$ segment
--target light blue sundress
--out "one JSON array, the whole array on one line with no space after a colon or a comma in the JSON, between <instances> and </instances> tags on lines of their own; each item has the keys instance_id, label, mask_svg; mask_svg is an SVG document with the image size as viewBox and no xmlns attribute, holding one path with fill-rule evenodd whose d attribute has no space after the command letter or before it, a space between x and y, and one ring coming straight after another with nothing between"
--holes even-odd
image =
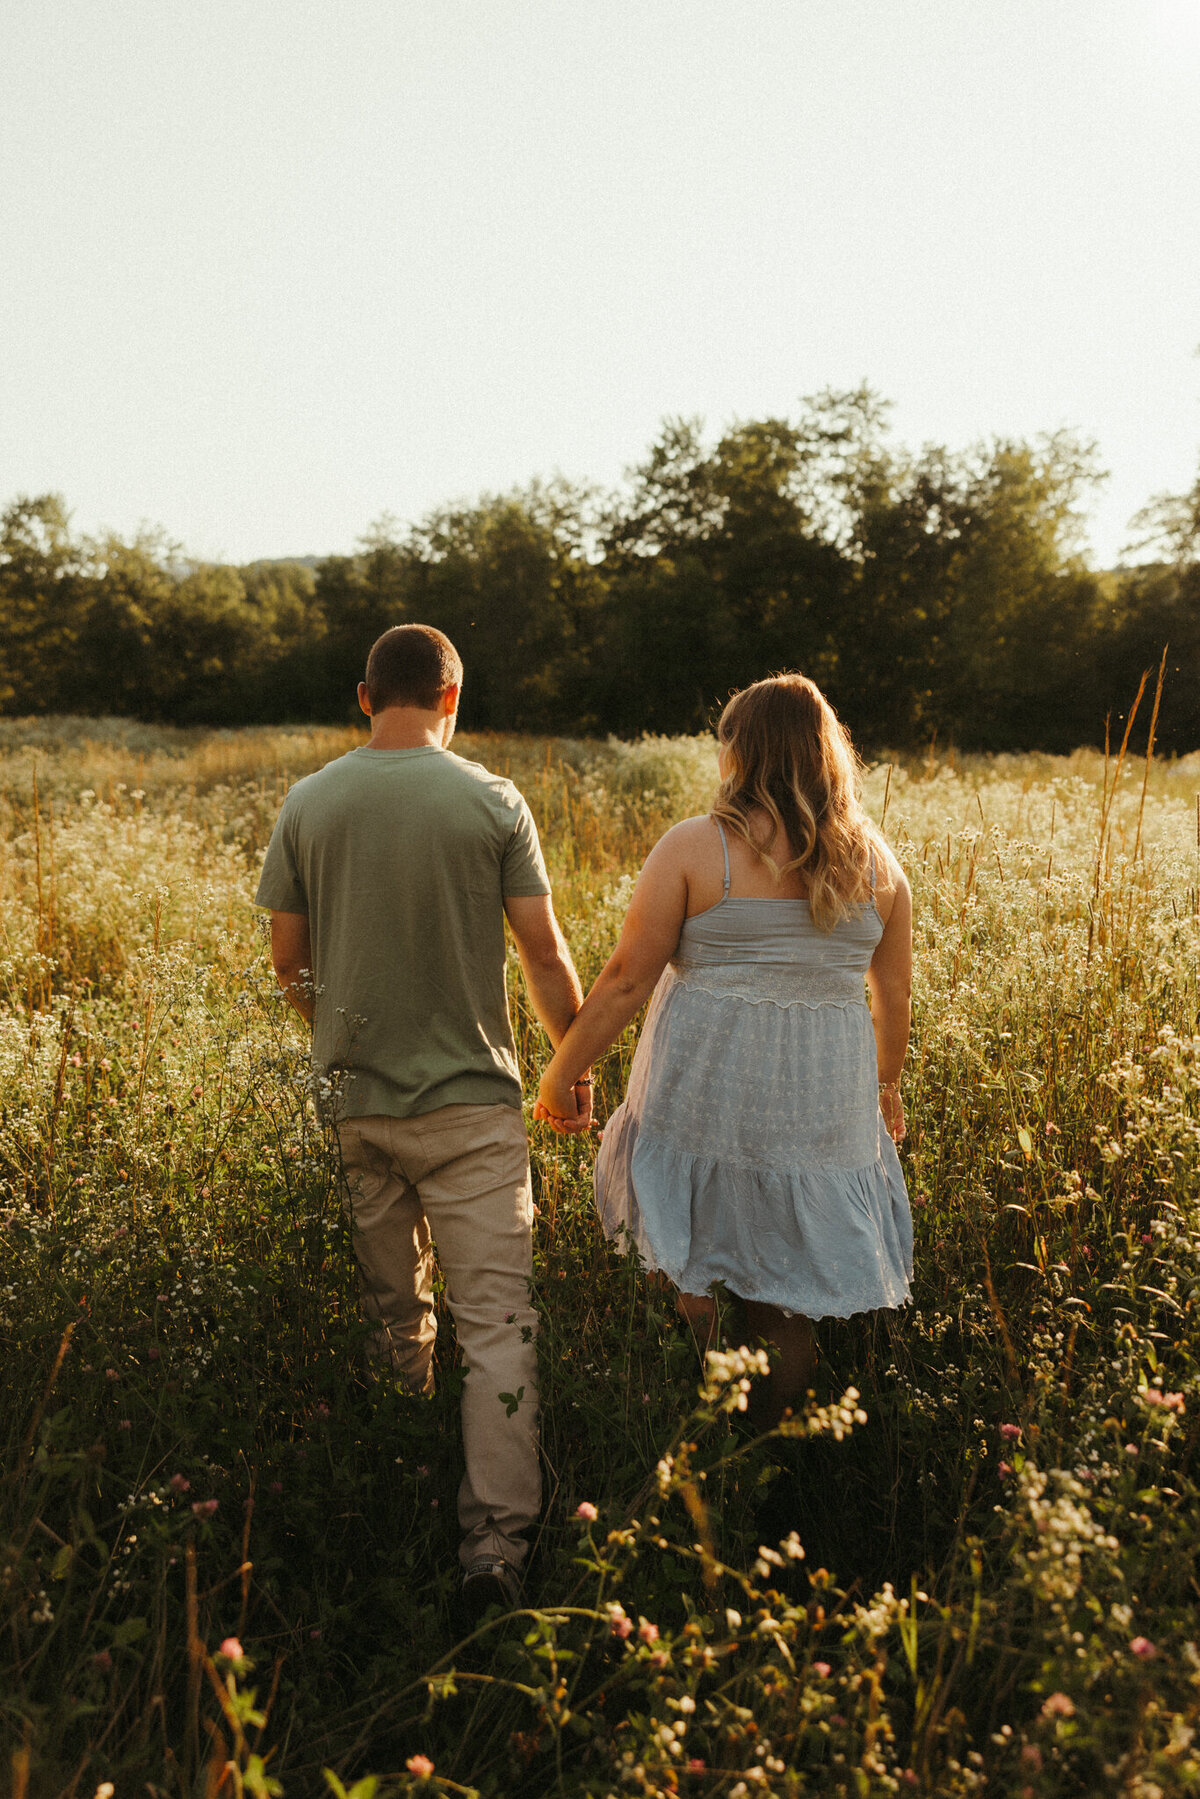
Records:
<instances>
[{"instance_id":1,"label":"light blue sundress","mask_svg":"<svg viewBox=\"0 0 1200 1799\"><path fill-rule=\"evenodd\" d=\"M684 922L677 950L655 989L631 1068L627 1094L605 1128L595 1171L597 1208L607 1236L630 1238L649 1269L661 1270L684 1293L702 1294L720 1280L735 1294L816 1319L902 1305L908 1298L912 1267L912 1222L904 1176L878 1105L876 1048L863 979L884 929L873 896L827 933L814 926L807 900L731 896L727 838L719 822L725 863L721 902Z\"/></svg>"}]
</instances>

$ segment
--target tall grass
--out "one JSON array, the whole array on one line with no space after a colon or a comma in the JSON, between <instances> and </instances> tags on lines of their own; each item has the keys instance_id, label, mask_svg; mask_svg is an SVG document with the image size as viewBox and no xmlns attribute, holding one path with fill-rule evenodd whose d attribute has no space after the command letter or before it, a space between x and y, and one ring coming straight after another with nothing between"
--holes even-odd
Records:
<instances>
[{"instance_id":1,"label":"tall grass","mask_svg":"<svg viewBox=\"0 0 1200 1799\"><path fill-rule=\"evenodd\" d=\"M458 1364L449 1330L440 1336L438 1397L418 1406L369 1378L334 1164L306 1106L304 1036L275 993L250 899L258 860L286 785L359 740L350 731L189 733L63 720L0 727L0 1314L2 1394L0 1765L14 1794L286 1792L288 1799L379 1776L378 1791L544 1794L1185 1793L1200 1784L1200 1651L1194 1614L1200 1420L1199 757L1167 765L1094 757L898 761L867 772L866 797L912 875L916 900L917 980L905 1158L917 1233L915 1299L906 1312L825 1325L815 1407L789 1434L751 1442L740 1432L740 1358L701 1367L664 1294L600 1240L589 1204L590 1144L534 1136L547 1502L522 1611L463 1640L455 1609ZM586 981L610 950L639 860L668 822L706 807L716 775L711 743L680 738L626 745L489 737L455 744L518 781L540 820L564 924ZM513 968L512 1006L527 1079L545 1052ZM630 1032L598 1071L600 1113L617 1103L633 1042Z\"/></svg>"}]
</instances>

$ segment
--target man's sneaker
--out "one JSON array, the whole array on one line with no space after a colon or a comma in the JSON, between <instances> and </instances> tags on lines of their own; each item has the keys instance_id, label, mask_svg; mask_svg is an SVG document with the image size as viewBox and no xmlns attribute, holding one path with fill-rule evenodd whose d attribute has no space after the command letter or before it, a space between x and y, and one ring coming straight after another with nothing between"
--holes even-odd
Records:
<instances>
[{"instance_id":1,"label":"man's sneaker","mask_svg":"<svg viewBox=\"0 0 1200 1799\"><path fill-rule=\"evenodd\" d=\"M517 1604L520 1592L519 1580L515 1570L501 1557L484 1555L474 1558L465 1568L462 1585L462 1598L465 1609L473 1620L479 1620L488 1609L494 1606L509 1610Z\"/></svg>"}]
</instances>

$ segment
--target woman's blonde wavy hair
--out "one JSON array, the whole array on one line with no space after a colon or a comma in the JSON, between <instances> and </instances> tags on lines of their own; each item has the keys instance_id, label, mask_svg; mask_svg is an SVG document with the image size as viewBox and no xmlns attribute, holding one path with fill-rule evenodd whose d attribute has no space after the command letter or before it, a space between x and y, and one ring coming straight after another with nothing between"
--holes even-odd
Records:
<instances>
[{"instance_id":1,"label":"woman's blonde wavy hair","mask_svg":"<svg viewBox=\"0 0 1200 1799\"><path fill-rule=\"evenodd\" d=\"M874 832L861 807L859 791L860 764L847 732L815 683L800 674L781 674L751 685L731 697L717 726L718 740L727 753L729 771L718 790L711 814L740 836L779 878L794 869L804 875L813 922L827 932L847 916L853 904L871 898ZM771 828L765 844L757 843L748 824L753 811L765 813ZM796 853L782 864L770 853L781 838Z\"/></svg>"}]
</instances>

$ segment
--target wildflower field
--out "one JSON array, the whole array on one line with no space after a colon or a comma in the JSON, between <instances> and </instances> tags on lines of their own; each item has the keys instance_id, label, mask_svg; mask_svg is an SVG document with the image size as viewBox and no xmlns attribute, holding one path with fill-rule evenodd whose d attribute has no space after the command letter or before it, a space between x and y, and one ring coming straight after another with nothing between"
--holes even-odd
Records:
<instances>
[{"instance_id":1,"label":"wildflower field","mask_svg":"<svg viewBox=\"0 0 1200 1799\"><path fill-rule=\"evenodd\" d=\"M590 1143L533 1133L546 1503L522 1610L462 1637L455 1606L458 1385L452 1332L442 1331L437 1399L419 1405L368 1378L335 1162L306 1105L304 1031L276 994L252 897L258 862L287 783L360 741L347 731L177 732L94 720L0 723L0 1788L19 1797L259 1794L697 1795L1110 1794L1142 1799L1200 1790L1200 1020L1200 755L1166 764L1126 756L894 762L869 769L864 791L914 882L917 968L904 1161L917 1226L914 1301L904 1312L821 1326L819 1387L808 1413L765 1440L744 1434L740 1404L758 1364L729 1308L722 1348L703 1368L666 1295L600 1239L590 1206ZM640 859L667 823L706 808L716 778L713 744L698 738L604 744L494 736L454 744L518 781L539 819L564 926L586 983L608 954ZM528 1085L544 1052L513 967L513 1010ZM597 1072L601 1118L620 1095L633 1033Z\"/></svg>"}]
</instances>

